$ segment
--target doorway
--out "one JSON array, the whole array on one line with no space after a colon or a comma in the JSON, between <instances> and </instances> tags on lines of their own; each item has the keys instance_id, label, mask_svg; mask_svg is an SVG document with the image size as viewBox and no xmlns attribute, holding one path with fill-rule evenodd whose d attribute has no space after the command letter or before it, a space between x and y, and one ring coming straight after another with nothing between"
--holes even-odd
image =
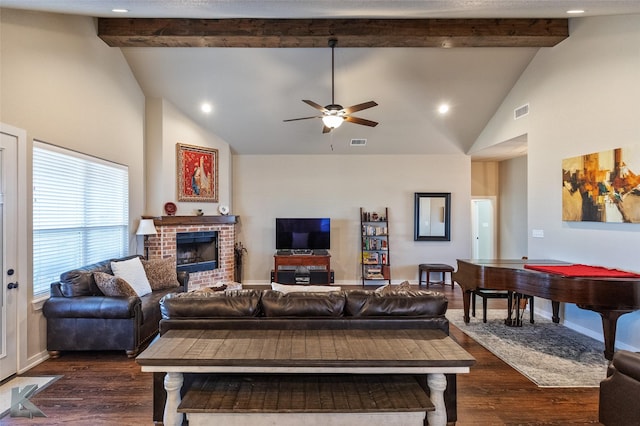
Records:
<instances>
[{"instance_id":1,"label":"doorway","mask_svg":"<svg viewBox=\"0 0 640 426\"><path fill-rule=\"evenodd\" d=\"M19 291L26 291L26 287L20 288L17 278L18 228L18 180L17 176L19 132L13 132L3 125L0 129L0 267L1 274L0 303L0 381L18 372L18 348L19 344L18 317Z\"/></svg>"},{"instance_id":2,"label":"doorway","mask_svg":"<svg viewBox=\"0 0 640 426\"><path fill-rule=\"evenodd\" d=\"M471 199L472 235L472 259L493 259L497 258L497 243L496 220L496 197L492 196L490 197L480 197Z\"/></svg>"}]
</instances>

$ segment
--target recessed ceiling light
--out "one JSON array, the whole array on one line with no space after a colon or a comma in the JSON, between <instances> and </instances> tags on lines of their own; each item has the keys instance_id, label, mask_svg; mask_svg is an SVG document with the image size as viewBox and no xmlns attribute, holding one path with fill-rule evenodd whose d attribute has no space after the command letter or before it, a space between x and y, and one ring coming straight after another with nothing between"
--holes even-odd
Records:
<instances>
[{"instance_id":1,"label":"recessed ceiling light","mask_svg":"<svg viewBox=\"0 0 640 426\"><path fill-rule=\"evenodd\" d=\"M449 111L450 108L448 104L444 103L438 107L438 111L439 113L444 115L445 114Z\"/></svg>"},{"instance_id":2,"label":"recessed ceiling light","mask_svg":"<svg viewBox=\"0 0 640 426\"><path fill-rule=\"evenodd\" d=\"M573 10L569 10L565 12L568 14L581 14L585 12L585 11L580 9L577 9Z\"/></svg>"},{"instance_id":3,"label":"recessed ceiling light","mask_svg":"<svg viewBox=\"0 0 640 426\"><path fill-rule=\"evenodd\" d=\"M117 13L127 13L128 11L128 9L119 8L116 8L112 9L112 12Z\"/></svg>"},{"instance_id":4,"label":"recessed ceiling light","mask_svg":"<svg viewBox=\"0 0 640 426\"><path fill-rule=\"evenodd\" d=\"M212 111L212 105L208 103L203 103L201 106L201 108L202 112L207 113L211 113Z\"/></svg>"}]
</instances>

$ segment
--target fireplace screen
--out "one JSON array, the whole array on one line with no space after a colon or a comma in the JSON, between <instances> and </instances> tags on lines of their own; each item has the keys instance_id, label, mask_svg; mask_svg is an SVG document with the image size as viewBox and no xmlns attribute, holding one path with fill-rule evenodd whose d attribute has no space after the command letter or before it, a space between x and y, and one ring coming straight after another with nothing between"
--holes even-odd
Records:
<instances>
[{"instance_id":1,"label":"fireplace screen","mask_svg":"<svg viewBox=\"0 0 640 426\"><path fill-rule=\"evenodd\" d=\"M213 270L217 268L218 260L218 231L202 231L200 232L188 232L176 234L176 245L177 271L195 272Z\"/></svg>"}]
</instances>

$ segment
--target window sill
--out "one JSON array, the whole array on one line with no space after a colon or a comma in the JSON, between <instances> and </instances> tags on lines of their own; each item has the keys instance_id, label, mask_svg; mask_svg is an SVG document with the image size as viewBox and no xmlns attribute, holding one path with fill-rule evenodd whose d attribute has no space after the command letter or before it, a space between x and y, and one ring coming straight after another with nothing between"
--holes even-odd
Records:
<instances>
[{"instance_id":1,"label":"window sill","mask_svg":"<svg viewBox=\"0 0 640 426\"><path fill-rule=\"evenodd\" d=\"M49 299L50 295L46 295L44 296L40 296L34 299L33 299L31 303L34 311L41 311L43 307L45 301Z\"/></svg>"}]
</instances>

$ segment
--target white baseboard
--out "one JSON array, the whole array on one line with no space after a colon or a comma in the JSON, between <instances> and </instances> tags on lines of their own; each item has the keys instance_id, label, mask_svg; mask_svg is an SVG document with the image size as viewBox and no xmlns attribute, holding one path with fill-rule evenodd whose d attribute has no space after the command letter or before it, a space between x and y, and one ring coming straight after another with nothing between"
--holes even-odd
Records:
<instances>
[{"instance_id":1,"label":"white baseboard","mask_svg":"<svg viewBox=\"0 0 640 426\"><path fill-rule=\"evenodd\" d=\"M45 350L34 355L30 357L26 360L24 364L22 362L18 374L21 374L38 365L48 359L49 359L49 353Z\"/></svg>"},{"instance_id":2,"label":"white baseboard","mask_svg":"<svg viewBox=\"0 0 640 426\"><path fill-rule=\"evenodd\" d=\"M604 337L602 332L597 332L591 329L582 326L577 324L570 321L567 321L561 318L561 324L566 327L575 331L582 334L604 343ZM635 352L640 352L640 348L625 343L616 340L615 347L617 349L627 350ZM536 309L534 314L550 320L552 319L550 312Z\"/></svg>"}]
</instances>

